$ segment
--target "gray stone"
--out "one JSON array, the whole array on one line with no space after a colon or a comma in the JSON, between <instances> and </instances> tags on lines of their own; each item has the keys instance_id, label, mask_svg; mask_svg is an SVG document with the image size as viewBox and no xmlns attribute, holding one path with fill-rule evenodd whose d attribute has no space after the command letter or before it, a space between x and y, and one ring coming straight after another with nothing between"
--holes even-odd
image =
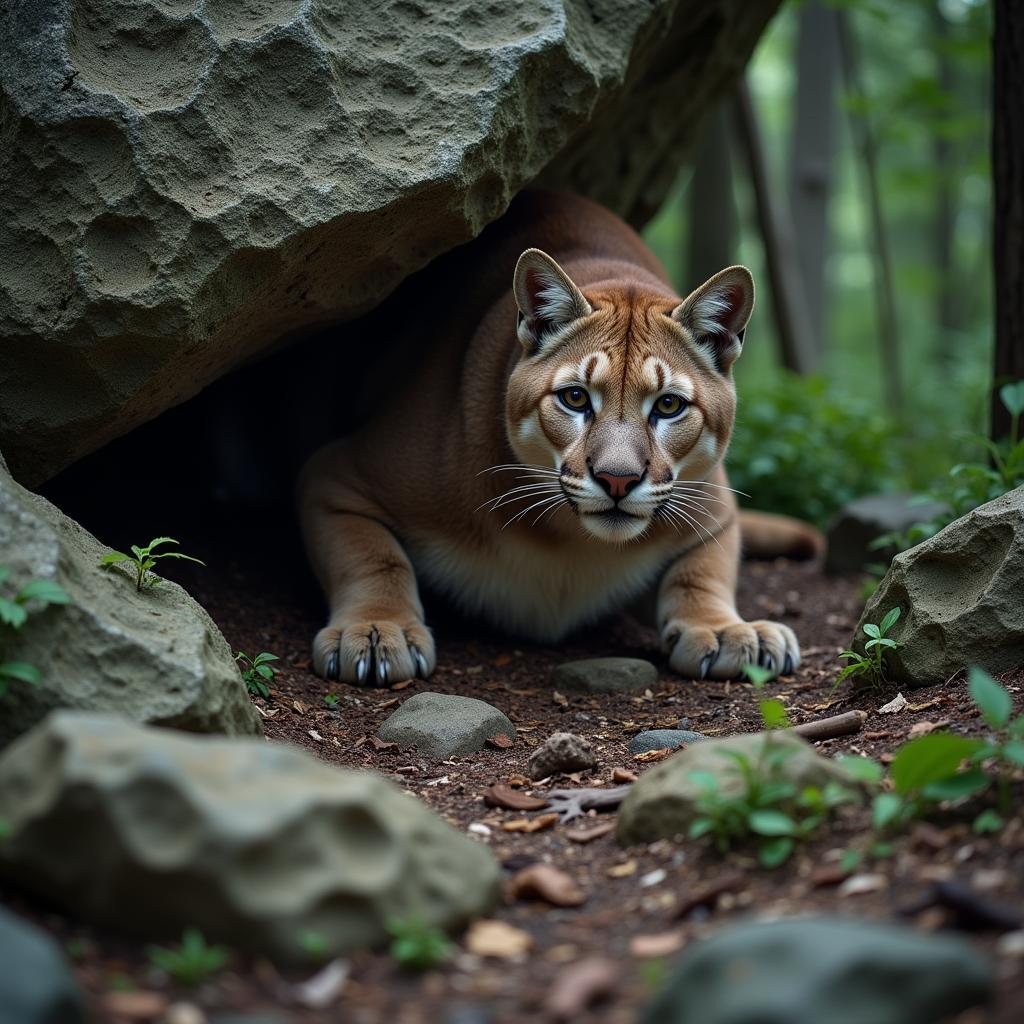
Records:
<instances>
[{"instance_id":1,"label":"gray stone","mask_svg":"<svg viewBox=\"0 0 1024 1024\"><path fill-rule=\"evenodd\" d=\"M336 769L299 750L258 740L203 737L138 726L110 716L59 711L0 754L0 816L9 823L9 837L0 847L0 876L89 922L155 938L179 936L187 925L200 929L207 939L290 963L308 958L302 936L316 932L332 956L383 942L389 919L417 917L434 926L454 928L491 909L499 896L498 866L485 846L453 829L421 803L377 775Z\"/></svg>"},{"instance_id":2,"label":"gray stone","mask_svg":"<svg viewBox=\"0 0 1024 1024\"><path fill-rule=\"evenodd\" d=\"M419 754L430 758L443 759L457 755L467 755L481 750L490 737L501 734L512 740L516 738L515 728L505 714L490 704L478 699L427 691L409 698L382 723L377 735L383 740L397 743L402 751L415 745Z\"/></svg>"},{"instance_id":3,"label":"gray stone","mask_svg":"<svg viewBox=\"0 0 1024 1024\"><path fill-rule=\"evenodd\" d=\"M946 506L936 502L915 503L913 494L885 494L868 496L850 502L837 512L830 523L827 532L826 573L833 575L863 573L868 563L887 564L896 553L895 546L873 550L870 544L883 534L903 532L914 524L927 521L945 511Z\"/></svg>"},{"instance_id":4,"label":"gray stone","mask_svg":"<svg viewBox=\"0 0 1024 1024\"><path fill-rule=\"evenodd\" d=\"M50 607L32 617L14 636L4 656L33 663L43 675L40 686L13 684L7 688L0 717L0 748L38 722L52 709L67 708L97 711L114 711L136 721L200 732L259 734L263 729L226 642L206 612L180 587L168 580L140 594L125 573L100 569L100 559L109 549L43 498L13 482L0 461L0 564L10 569L9 588L37 578L56 581L70 596L70 604Z\"/></svg>"},{"instance_id":5,"label":"gray stone","mask_svg":"<svg viewBox=\"0 0 1024 1024\"><path fill-rule=\"evenodd\" d=\"M48 935L0 907L0 1023L5 1024L85 1024L86 1018L83 1000L61 950Z\"/></svg>"},{"instance_id":6,"label":"gray stone","mask_svg":"<svg viewBox=\"0 0 1024 1024\"><path fill-rule=\"evenodd\" d=\"M866 605L855 635L854 648L863 652L863 624L878 623L894 606L901 608L901 616L888 634L901 646L886 653L886 675L898 684L913 687L943 682L972 664L995 673L1024 665L1024 486L973 510L935 535L896 557L881 584Z\"/></svg>"},{"instance_id":7,"label":"gray stone","mask_svg":"<svg viewBox=\"0 0 1024 1024\"><path fill-rule=\"evenodd\" d=\"M533 179L593 196L639 223L655 211L674 180L708 106L734 82L779 0L545 1L482 5L475 0L385 0L375 5L322 0L180 0L141 5L131 0L37 0L3 6L0 18L0 181L0 439L17 477L34 485L81 455L190 396L290 331L359 315L379 302L408 274L478 233Z\"/></svg>"},{"instance_id":8,"label":"gray stone","mask_svg":"<svg viewBox=\"0 0 1024 1024\"><path fill-rule=\"evenodd\" d=\"M649 688L657 684L658 674L657 668L649 662L641 659L618 657L605 657L568 662L556 666L551 672L551 683L556 689L593 693L634 692Z\"/></svg>"},{"instance_id":9,"label":"gray stone","mask_svg":"<svg viewBox=\"0 0 1024 1024\"><path fill-rule=\"evenodd\" d=\"M617 819L617 835L623 844L643 843L683 835L697 814L697 801L702 788L689 777L695 772L711 773L719 779L719 793L725 796L739 795L745 786L730 754L741 753L756 763L761 756L766 739L789 752L779 769L780 776L801 786L822 785L831 780L849 781L848 776L837 764L818 755L810 744L790 732L778 731L770 734L760 733L710 739L692 745L660 762L643 774L630 790L620 807Z\"/></svg>"},{"instance_id":10,"label":"gray stone","mask_svg":"<svg viewBox=\"0 0 1024 1024\"><path fill-rule=\"evenodd\" d=\"M593 769L598 763L590 743L582 737L571 733L560 732L551 735L533 751L528 760L528 772L531 779L537 780L560 773L568 773Z\"/></svg>"},{"instance_id":11,"label":"gray stone","mask_svg":"<svg viewBox=\"0 0 1024 1024\"><path fill-rule=\"evenodd\" d=\"M628 752L632 755L668 748L674 748L680 745L686 745L703 741L707 739L704 735L692 731L680 729L660 729L641 732L630 739L628 746Z\"/></svg>"},{"instance_id":12,"label":"gray stone","mask_svg":"<svg viewBox=\"0 0 1024 1024\"><path fill-rule=\"evenodd\" d=\"M665 987L641 1016L641 1024L834 1024L936 1024L988 1000L993 988L993 971L983 954L958 936L928 934L910 928L840 917L820 917L737 924L687 949Z\"/></svg>"}]
</instances>

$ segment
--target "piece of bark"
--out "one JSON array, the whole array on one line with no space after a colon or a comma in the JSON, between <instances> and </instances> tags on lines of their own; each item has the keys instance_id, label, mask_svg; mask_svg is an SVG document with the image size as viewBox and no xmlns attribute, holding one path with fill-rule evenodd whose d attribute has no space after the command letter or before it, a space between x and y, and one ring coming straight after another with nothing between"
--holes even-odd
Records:
<instances>
[{"instance_id":1,"label":"piece of bark","mask_svg":"<svg viewBox=\"0 0 1024 1024\"><path fill-rule=\"evenodd\" d=\"M617 808L630 790L630 784L617 787L607 788L591 787L571 790L567 789L549 790L547 806L558 813L561 821L565 823L583 815L589 809L605 810Z\"/></svg>"},{"instance_id":2,"label":"piece of bark","mask_svg":"<svg viewBox=\"0 0 1024 1024\"><path fill-rule=\"evenodd\" d=\"M549 813L530 819L517 819L503 822L501 826L502 830L509 832L532 833L548 829L558 822L559 818L558 813Z\"/></svg>"},{"instance_id":3,"label":"piece of bark","mask_svg":"<svg viewBox=\"0 0 1024 1024\"><path fill-rule=\"evenodd\" d=\"M630 784L637 781L638 776L634 772L619 768L614 768L612 775L612 781L622 784Z\"/></svg>"},{"instance_id":4,"label":"piece of bark","mask_svg":"<svg viewBox=\"0 0 1024 1024\"><path fill-rule=\"evenodd\" d=\"M555 980L544 1004L547 1015L557 1022L573 1021L592 1006L608 998L617 987L621 971L614 962L604 957L589 957L565 968Z\"/></svg>"},{"instance_id":5,"label":"piece of bark","mask_svg":"<svg viewBox=\"0 0 1024 1024\"><path fill-rule=\"evenodd\" d=\"M569 829L565 832L566 838L573 842L581 844L585 844L614 832L616 828L615 822L604 822L593 828L587 829Z\"/></svg>"},{"instance_id":6,"label":"piece of bark","mask_svg":"<svg viewBox=\"0 0 1024 1024\"><path fill-rule=\"evenodd\" d=\"M548 801L544 798L529 795L502 784L495 784L487 789L483 795L484 802L489 806L520 811L528 811L539 810L547 806Z\"/></svg>"},{"instance_id":7,"label":"piece of bark","mask_svg":"<svg viewBox=\"0 0 1024 1024\"><path fill-rule=\"evenodd\" d=\"M794 726L791 731L810 741L829 739L858 732L862 729L867 713L861 710L853 710L835 716Z\"/></svg>"},{"instance_id":8,"label":"piece of bark","mask_svg":"<svg viewBox=\"0 0 1024 1024\"><path fill-rule=\"evenodd\" d=\"M535 863L516 873L508 885L507 892L510 899L539 898L557 907L574 907L582 905L586 900L586 894L568 874L552 865L541 863Z\"/></svg>"}]
</instances>

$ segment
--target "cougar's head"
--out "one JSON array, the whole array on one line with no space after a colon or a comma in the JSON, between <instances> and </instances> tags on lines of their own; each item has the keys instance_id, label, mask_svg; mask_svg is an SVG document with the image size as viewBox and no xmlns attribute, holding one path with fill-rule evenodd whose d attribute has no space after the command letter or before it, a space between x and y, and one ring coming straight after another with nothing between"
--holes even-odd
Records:
<instances>
[{"instance_id":1,"label":"cougar's head","mask_svg":"<svg viewBox=\"0 0 1024 1024\"><path fill-rule=\"evenodd\" d=\"M506 406L508 437L518 460L557 475L558 497L564 497L590 535L618 544L640 536L656 516L671 517L687 507L681 491L691 481L704 481L725 454L736 410L731 367L740 352L743 334L754 304L754 284L748 269L737 266L722 270L681 302L657 287L607 282L580 289L552 258L532 248L521 255L514 274L514 290L519 312L518 334L524 350L510 378ZM691 512L703 526L708 521Z\"/></svg>"}]
</instances>

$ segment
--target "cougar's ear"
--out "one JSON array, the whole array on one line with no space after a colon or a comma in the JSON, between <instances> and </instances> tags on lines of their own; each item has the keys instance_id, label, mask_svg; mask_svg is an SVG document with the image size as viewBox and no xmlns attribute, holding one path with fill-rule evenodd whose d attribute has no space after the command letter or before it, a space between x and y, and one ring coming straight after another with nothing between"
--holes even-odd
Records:
<instances>
[{"instance_id":1,"label":"cougar's ear","mask_svg":"<svg viewBox=\"0 0 1024 1024\"><path fill-rule=\"evenodd\" d=\"M514 274L514 293L519 311L518 337L529 354L537 353L543 346L545 338L567 324L592 313L592 308L580 291L555 260L539 249L528 249L519 257Z\"/></svg>"},{"instance_id":2,"label":"cougar's ear","mask_svg":"<svg viewBox=\"0 0 1024 1024\"><path fill-rule=\"evenodd\" d=\"M719 272L694 291L671 312L671 317L691 334L696 342L709 348L720 372L726 372L740 354L744 331L754 307L754 283L750 271L742 266L732 266Z\"/></svg>"}]
</instances>

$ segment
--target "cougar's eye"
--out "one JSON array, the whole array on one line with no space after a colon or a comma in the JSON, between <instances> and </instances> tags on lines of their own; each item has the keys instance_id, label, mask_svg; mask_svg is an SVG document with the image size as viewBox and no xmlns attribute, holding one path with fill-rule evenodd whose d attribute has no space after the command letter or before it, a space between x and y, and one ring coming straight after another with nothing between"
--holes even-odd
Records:
<instances>
[{"instance_id":1,"label":"cougar's eye","mask_svg":"<svg viewBox=\"0 0 1024 1024\"><path fill-rule=\"evenodd\" d=\"M590 398L588 393L585 389L578 387L567 387L558 392L558 396L561 401L566 407L575 412L584 412L590 408Z\"/></svg>"},{"instance_id":2,"label":"cougar's eye","mask_svg":"<svg viewBox=\"0 0 1024 1024\"><path fill-rule=\"evenodd\" d=\"M659 418L671 418L680 414L685 408L687 403L684 399L677 395L673 394L663 394L656 400L652 409L652 415Z\"/></svg>"}]
</instances>

